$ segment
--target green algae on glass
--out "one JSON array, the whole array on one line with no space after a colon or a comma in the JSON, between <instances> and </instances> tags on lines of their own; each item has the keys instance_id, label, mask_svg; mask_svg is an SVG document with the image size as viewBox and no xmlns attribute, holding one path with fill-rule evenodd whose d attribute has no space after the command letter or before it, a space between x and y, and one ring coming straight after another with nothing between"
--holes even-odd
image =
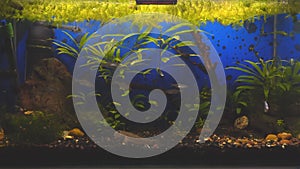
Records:
<instances>
[{"instance_id":1,"label":"green algae on glass","mask_svg":"<svg viewBox=\"0 0 300 169\"><path fill-rule=\"evenodd\" d=\"M208 21L217 21L224 25L242 25L243 21L250 19L253 20L257 16L266 16L284 13L294 14L300 11L300 3L293 0L279 2L276 0L197 0L178 0L178 5L136 5L135 0L54 0L48 1L42 0L4 0L3 6L0 12L0 18L5 19L11 19L37 21L46 21L59 24L70 22L80 22L86 20L99 20L103 22L106 22L112 19L132 14L150 12L157 12L171 14L186 19L194 24L206 23Z\"/></svg>"},{"instance_id":2,"label":"green algae on glass","mask_svg":"<svg viewBox=\"0 0 300 169\"><path fill-rule=\"evenodd\" d=\"M50 114L39 111L25 111L27 112L14 114L8 113L1 115L1 124L9 141L13 144L23 145L24 144L28 145L37 144L47 144L52 142L61 137L62 133L66 126L58 120L60 118L55 114Z\"/></svg>"}]
</instances>

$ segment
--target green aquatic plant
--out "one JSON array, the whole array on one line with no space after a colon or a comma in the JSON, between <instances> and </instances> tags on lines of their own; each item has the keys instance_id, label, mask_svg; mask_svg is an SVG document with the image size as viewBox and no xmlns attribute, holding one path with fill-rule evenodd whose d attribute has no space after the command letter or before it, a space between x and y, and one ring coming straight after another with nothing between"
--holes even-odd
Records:
<instances>
[{"instance_id":1,"label":"green aquatic plant","mask_svg":"<svg viewBox=\"0 0 300 169\"><path fill-rule=\"evenodd\" d=\"M275 127L278 132L284 132L291 131L288 129L288 125L284 119L278 119L276 122L276 126Z\"/></svg>"},{"instance_id":2,"label":"green aquatic plant","mask_svg":"<svg viewBox=\"0 0 300 169\"><path fill-rule=\"evenodd\" d=\"M280 119L278 120L277 121L277 125L280 126L280 127L285 125L285 124L284 120Z\"/></svg>"},{"instance_id":3,"label":"green aquatic plant","mask_svg":"<svg viewBox=\"0 0 300 169\"><path fill-rule=\"evenodd\" d=\"M260 62L255 62L247 60L245 62L248 64L239 64L239 66L228 67L227 69L232 69L237 70L242 72L243 74L238 76L236 80L237 86L233 95L237 105L236 113L240 113L244 107L245 108L252 104L252 106L256 104L260 104L264 103L264 108L265 112L268 112L270 108L270 102L276 102L276 104L282 107L282 112L286 106L286 100L293 102L294 96L300 92L299 88L300 80L300 63L292 60L288 61L280 60L279 62L274 60L269 60L265 61L260 58Z\"/></svg>"},{"instance_id":4,"label":"green aquatic plant","mask_svg":"<svg viewBox=\"0 0 300 169\"><path fill-rule=\"evenodd\" d=\"M106 121L101 121L100 124L106 126L108 125L114 129L118 130L123 129L123 131L126 124L122 119L122 118L121 114L116 110L114 106L120 106L120 104L115 102L111 103L107 104L109 105L102 106L104 105L99 105L99 109L100 108L103 115L104 115L104 120Z\"/></svg>"},{"instance_id":5,"label":"green aquatic plant","mask_svg":"<svg viewBox=\"0 0 300 169\"><path fill-rule=\"evenodd\" d=\"M238 76L235 82L239 84L233 94L234 98L238 104L237 113L240 113L242 109L241 107L247 107L249 104L251 97L250 98L251 93L254 93L258 99L264 99L266 112L269 108L268 103L270 91L275 90L278 86L279 79L282 78L284 68L281 66L276 66L273 60L263 61L265 60L260 59L260 62L255 62L247 60L245 61L248 65L240 63L239 66L229 67L226 69L232 69L240 71L245 74Z\"/></svg>"},{"instance_id":6,"label":"green aquatic plant","mask_svg":"<svg viewBox=\"0 0 300 169\"><path fill-rule=\"evenodd\" d=\"M204 126L205 122L205 119L200 117L199 117L197 121L196 121L194 126L195 126L196 129L200 129Z\"/></svg>"},{"instance_id":7,"label":"green aquatic plant","mask_svg":"<svg viewBox=\"0 0 300 169\"><path fill-rule=\"evenodd\" d=\"M72 22L79 22L92 19L104 22L127 15L139 13L148 13L155 12L171 14L188 20L194 24L206 23L208 21L217 21L225 25L242 25L244 21L249 19L253 20L256 16L267 16L284 13L299 13L299 3L295 0L288 1L290 2L273 0L228 0L223 1L205 0L179 0L177 5L136 5L135 0L107 0L103 1L95 0L82 1L74 0L51 0L53 1L35 0L26 1L18 0L4 0L0 14L0 19L12 19L38 21L48 21L56 24Z\"/></svg>"},{"instance_id":8,"label":"green aquatic plant","mask_svg":"<svg viewBox=\"0 0 300 169\"><path fill-rule=\"evenodd\" d=\"M71 44L63 41L60 41L56 39L53 40L53 44L57 46L56 50L58 55L62 55L65 54L72 57L77 58L84 45L85 45L88 40L95 36L95 34L93 34L85 33L82 37L81 36L79 41L77 40L72 35L65 31L62 32L69 38L69 39L74 46L70 45Z\"/></svg>"},{"instance_id":9,"label":"green aquatic plant","mask_svg":"<svg viewBox=\"0 0 300 169\"><path fill-rule=\"evenodd\" d=\"M161 77L165 77L159 66L156 68L147 69L138 73L130 69L131 66L139 64L143 64L144 58L141 52L151 50L146 46L150 44L153 45L157 48L162 49L161 55L155 57L160 57L162 64L167 62L176 57L184 57L185 59L196 56L198 55L184 53L182 49L189 46L195 46L196 44L190 41L180 41L183 34L190 33L194 35L200 32L195 30L193 25L189 23L179 23L181 24L176 24L163 31L159 25L147 25L139 28L142 33L134 33L126 35L122 34L108 34L101 37L97 37L97 43L88 45L81 45L85 47L80 49L89 54L85 56L87 61L81 66L93 70L98 70L98 77L103 78L109 86L113 75L125 78L124 71L141 74L146 79L148 74L150 74L152 70L156 71ZM106 123L102 124L108 124L114 128L119 128L124 126L121 119L122 119L121 115L116 110L114 106L119 106L117 102L113 105L101 106L106 115ZM191 109L196 108L202 112L203 116L198 118L202 118L207 115L210 103L210 100L207 100L209 91L203 90L201 95L205 101L198 105L192 105ZM136 95L131 101L133 106L138 109L144 110L147 104L145 101L145 96L141 95ZM171 57L163 57L163 53L171 49L175 50L178 53ZM117 87L124 91L122 97L129 96L130 90L123 88L122 84L117 84ZM153 36L150 32L154 27L160 29L161 35ZM114 71L117 67L121 67L123 69L116 75ZM75 52L64 53L75 57L79 51ZM124 58L134 53L135 56L132 55L126 62L122 62ZM149 100L148 102L152 105L159 104L154 101ZM130 46L126 45L128 40L133 41ZM79 97L84 101L86 96L74 96ZM132 26L141 26L137 23L132 23ZM104 93L98 93L103 98L106 94ZM121 54L121 49L129 52ZM170 37L163 36L170 33ZM83 104L81 102L74 104ZM173 68L177 68L175 64ZM98 56L104 56L102 58ZM117 36L119 40L117 41Z\"/></svg>"},{"instance_id":10,"label":"green aquatic plant","mask_svg":"<svg viewBox=\"0 0 300 169\"><path fill-rule=\"evenodd\" d=\"M207 87L203 87L201 90L200 95L200 104L191 105L189 104L185 105L188 109L189 111L193 111L197 110L199 111L197 119L195 123L195 128L202 128L205 122L205 120L209 112L211 103L211 89Z\"/></svg>"},{"instance_id":11,"label":"green aquatic plant","mask_svg":"<svg viewBox=\"0 0 300 169\"><path fill-rule=\"evenodd\" d=\"M90 45L86 46L85 50L95 56L104 56L102 59L98 57L89 56L87 63L82 66L88 66L92 69L99 69L102 78L106 80L110 79L113 73L111 69L107 68L115 68L118 66L124 67L124 71L122 71L119 76L123 76L123 72L127 70L130 71L129 66L140 64L144 61L142 56L142 52L146 51L151 49L144 47L149 44L154 44L157 48L162 49L161 56L161 61L166 64L171 58L162 57L167 50L174 49L178 54L174 54L173 58L182 56L183 57L197 56L194 54L190 54L188 55L181 51L181 48L189 46L195 46L196 44L191 41L180 41L180 35L188 33L198 33L199 31L195 30L193 25L189 23L180 23L172 26L168 29L164 31L161 31L162 27L158 25L143 25L140 29L146 28L140 33L132 33L127 35L123 34L111 34L100 37L100 42ZM150 32L154 27L160 29L161 33L158 37L153 37ZM121 63L126 57L134 53L135 57L131 56L130 60L124 63ZM149 74L152 69L148 69L142 72L136 72L144 75ZM158 66L155 70L162 76L164 75ZM128 39L132 41L132 46L127 46L126 41ZM121 55L121 50L122 48L129 51ZM134 23L133 21L132 26L142 26L138 23ZM165 34L173 34L169 37L164 37ZM108 37L110 37L109 41L103 40ZM116 42L115 37L117 37L121 40L117 41Z\"/></svg>"},{"instance_id":12,"label":"green aquatic plant","mask_svg":"<svg viewBox=\"0 0 300 169\"><path fill-rule=\"evenodd\" d=\"M300 91L300 62L295 60L291 59L288 64L289 65L285 67L285 71L284 72L282 82L279 84L281 88L284 92L297 93L299 93Z\"/></svg>"}]
</instances>

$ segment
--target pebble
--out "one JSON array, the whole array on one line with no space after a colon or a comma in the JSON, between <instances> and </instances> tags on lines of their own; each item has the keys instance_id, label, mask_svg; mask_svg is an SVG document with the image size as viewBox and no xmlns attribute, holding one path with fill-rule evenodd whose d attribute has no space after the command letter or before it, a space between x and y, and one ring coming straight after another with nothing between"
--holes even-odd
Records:
<instances>
[{"instance_id":1,"label":"pebble","mask_svg":"<svg viewBox=\"0 0 300 169\"><path fill-rule=\"evenodd\" d=\"M4 140L5 136L5 133L3 129L1 127L0 132L0 141Z\"/></svg>"},{"instance_id":2,"label":"pebble","mask_svg":"<svg viewBox=\"0 0 300 169\"><path fill-rule=\"evenodd\" d=\"M282 132L284 133L278 133L277 136L278 138L284 140L288 140L292 138L292 134L290 133Z\"/></svg>"},{"instance_id":3,"label":"pebble","mask_svg":"<svg viewBox=\"0 0 300 169\"><path fill-rule=\"evenodd\" d=\"M278 141L278 137L274 134L268 134L266 138L265 139L266 141L270 141L277 142Z\"/></svg>"},{"instance_id":4,"label":"pebble","mask_svg":"<svg viewBox=\"0 0 300 169\"><path fill-rule=\"evenodd\" d=\"M252 148L253 146L249 143L247 143L246 146L248 148Z\"/></svg>"},{"instance_id":5,"label":"pebble","mask_svg":"<svg viewBox=\"0 0 300 169\"><path fill-rule=\"evenodd\" d=\"M249 121L248 117L244 116L237 118L234 123L234 127L240 129L244 129L248 126L249 122Z\"/></svg>"},{"instance_id":6,"label":"pebble","mask_svg":"<svg viewBox=\"0 0 300 169\"><path fill-rule=\"evenodd\" d=\"M229 149L264 149L280 148L284 149L288 146L294 146L299 147L300 143L300 139L296 137L290 137L289 133L284 133L272 134L266 135L268 136L264 138L242 137L238 137L240 138L215 134L211 136L203 138L204 140L200 141L199 139L199 135L195 133L194 135L190 134L186 139L182 140L178 147L188 148L192 148L196 151L201 151L202 146L217 147L223 150L220 151L226 151ZM54 149L60 148L67 149L75 149L84 150L95 149L99 148L94 142L89 139L91 138L84 136L86 137L75 137L72 139L65 139L61 138L51 144L47 145L49 148ZM161 148L161 145L157 144L149 145L146 148L157 149ZM107 136L100 139L107 140ZM111 146L108 141L107 147ZM202 141L206 141L203 144ZM134 143L132 146L136 146Z\"/></svg>"},{"instance_id":7,"label":"pebble","mask_svg":"<svg viewBox=\"0 0 300 169\"><path fill-rule=\"evenodd\" d=\"M245 138L241 139L238 140L243 144L246 144L249 140Z\"/></svg>"},{"instance_id":8,"label":"pebble","mask_svg":"<svg viewBox=\"0 0 300 169\"><path fill-rule=\"evenodd\" d=\"M69 136L82 137L85 135L84 132L83 132L79 129L77 128L73 128L75 129L70 130L68 134Z\"/></svg>"},{"instance_id":9,"label":"pebble","mask_svg":"<svg viewBox=\"0 0 300 169\"><path fill-rule=\"evenodd\" d=\"M290 145L291 141L289 140L284 139L279 142L281 145Z\"/></svg>"}]
</instances>

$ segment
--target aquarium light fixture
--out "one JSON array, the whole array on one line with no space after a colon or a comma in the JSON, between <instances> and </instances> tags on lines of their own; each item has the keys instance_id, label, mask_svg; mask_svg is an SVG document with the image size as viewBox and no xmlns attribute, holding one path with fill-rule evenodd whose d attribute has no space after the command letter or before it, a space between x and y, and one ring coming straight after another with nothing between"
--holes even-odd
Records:
<instances>
[{"instance_id":1,"label":"aquarium light fixture","mask_svg":"<svg viewBox=\"0 0 300 169\"><path fill-rule=\"evenodd\" d=\"M177 4L177 0L136 0L136 4L139 5L175 5Z\"/></svg>"}]
</instances>

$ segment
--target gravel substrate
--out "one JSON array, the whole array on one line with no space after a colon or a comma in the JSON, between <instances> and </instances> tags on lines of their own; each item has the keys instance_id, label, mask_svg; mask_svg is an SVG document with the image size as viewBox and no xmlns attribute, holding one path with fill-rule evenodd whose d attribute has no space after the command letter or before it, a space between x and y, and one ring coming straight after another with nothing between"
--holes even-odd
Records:
<instances>
[{"instance_id":1,"label":"gravel substrate","mask_svg":"<svg viewBox=\"0 0 300 169\"><path fill-rule=\"evenodd\" d=\"M189 134L184 140L171 150L158 156L144 159L132 159L116 156L100 148L87 137L83 137L71 139L61 139L47 145L15 146L10 145L0 148L0 162L1 166L61 166L87 165L92 166L103 166L120 165L124 166L139 165L162 165L167 166L171 165L182 166L192 165L203 166L222 166L226 165L231 166L241 165L252 166L262 165L273 166L291 166L300 165L300 140L296 138L291 138L289 144L280 143L280 140L276 141L266 141L265 139L249 138L237 138L226 136L220 136L214 135L206 139L205 144L198 144L198 134Z\"/></svg>"}]
</instances>

